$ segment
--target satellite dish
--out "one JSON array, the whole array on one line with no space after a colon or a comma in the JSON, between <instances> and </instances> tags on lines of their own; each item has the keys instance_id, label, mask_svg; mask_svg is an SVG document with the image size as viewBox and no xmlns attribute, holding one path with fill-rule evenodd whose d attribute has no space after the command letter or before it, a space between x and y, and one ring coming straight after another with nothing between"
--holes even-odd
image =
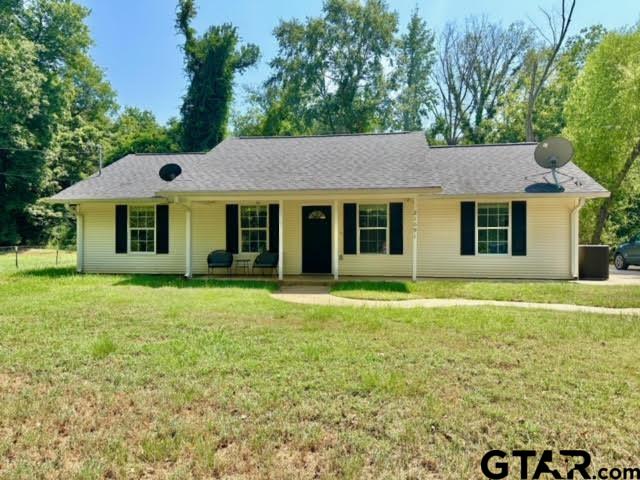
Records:
<instances>
[{"instance_id":1,"label":"satellite dish","mask_svg":"<svg viewBox=\"0 0 640 480\"><path fill-rule=\"evenodd\" d=\"M537 164L543 168L554 170L562 167L568 163L573 158L574 152L572 144L566 139L559 137L551 137L539 143L535 150L534 157Z\"/></svg>"},{"instance_id":2,"label":"satellite dish","mask_svg":"<svg viewBox=\"0 0 640 480\"><path fill-rule=\"evenodd\" d=\"M181 174L182 170L178 164L171 163L163 166L159 171L159 175L162 180L169 182L173 181L176 178Z\"/></svg>"},{"instance_id":3,"label":"satellite dish","mask_svg":"<svg viewBox=\"0 0 640 480\"><path fill-rule=\"evenodd\" d=\"M548 171L534 174L524 178L531 180L536 177L542 177L543 182L533 183L524 189L529 193L547 193L562 192L566 190L563 184L572 181L577 185L580 185L576 178L557 170L565 165L574 157L574 152L573 145L566 139L559 137L551 137L537 144L534 154L534 158L537 164ZM558 176L562 176L565 180L560 182ZM550 172L552 181L546 177Z\"/></svg>"}]
</instances>

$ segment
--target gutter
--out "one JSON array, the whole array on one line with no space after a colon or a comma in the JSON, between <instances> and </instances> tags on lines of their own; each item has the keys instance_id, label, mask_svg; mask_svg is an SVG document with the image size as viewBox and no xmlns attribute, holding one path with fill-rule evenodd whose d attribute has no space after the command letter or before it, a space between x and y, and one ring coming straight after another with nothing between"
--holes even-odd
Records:
<instances>
[{"instance_id":1,"label":"gutter","mask_svg":"<svg viewBox=\"0 0 640 480\"><path fill-rule=\"evenodd\" d=\"M81 274L84 270L84 214L81 210L80 205L76 205L75 209L76 211L76 271Z\"/></svg>"},{"instance_id":2,"label":"gutter","mask_svg":"<svg viewBox=\"0 0 640 480\"><path fill-rule=\"evenodd\" d=\"M571 263L571 274L572 278L577 279L579 275L579 215L581 210L585 203L585 198L580 197L575 207L571 210L570 215L571 243L570 259Z\"/></svg>"}]
</instances>

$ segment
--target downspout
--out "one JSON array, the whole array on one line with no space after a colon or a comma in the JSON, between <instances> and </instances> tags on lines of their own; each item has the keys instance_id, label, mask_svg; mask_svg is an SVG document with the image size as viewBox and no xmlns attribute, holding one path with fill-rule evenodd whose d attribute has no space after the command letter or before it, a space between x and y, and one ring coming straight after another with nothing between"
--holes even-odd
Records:
<instances>
[{"instance_id":1,"label":"downspout","mask_svg":"<svg viewBox=\"0 0 640 480\"><path fill-rule=\"evenodd\" d=\"M412 239L412 281L417 281L418 241L418 196L413 197L413 212Z\"/></svg>"},{"instance_id":2,"label":"downspout","mask_svg":"<svg viewBox=\"0 0 640 480\"><path fill-rule=\"evenodd\" d=\"M76 271L81 274L84 270L84 215L81 211L79 203L76 207L76 262L77 260Z\"/></svg>"},{"instance_id":3,"label":"downspout","mask_svg":"<svg viewBox=\"0 0 640 480\"><path fill-rule=\"evenodd\" d=\"M576 206L572 209L570 214L571 232L571 277L575 279L579 278L579 223L580 209L584 206L585 202L584 198L579 198Z\"/></svg>"},{"instance_id":4,"label":"downspout","mask_svg":"<svg viewBox=\"0 0 640 480\"><path fill-rule=\"evenodd\" d=\"M186 210L185 225L185 278L192 278L192 211L190 206L186 203L181 203Z\"/></svg>"}]
</instances>

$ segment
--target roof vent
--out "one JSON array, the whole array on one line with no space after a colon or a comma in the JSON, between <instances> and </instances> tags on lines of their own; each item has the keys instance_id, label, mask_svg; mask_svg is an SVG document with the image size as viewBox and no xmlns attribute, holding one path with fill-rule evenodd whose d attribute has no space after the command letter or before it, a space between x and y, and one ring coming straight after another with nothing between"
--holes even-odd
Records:
<instances>
[{"instance_id":1,"label":"roof vent","mask_svg":"<svg viewBox=\"0 0 640 480\"><path fill-rule=\"evenodd\" d=\"M171 182L181 174L182 170L178 164L171 163L163 166L159 171L159 175L164 181Z\"/></svg>"}]
</instances>

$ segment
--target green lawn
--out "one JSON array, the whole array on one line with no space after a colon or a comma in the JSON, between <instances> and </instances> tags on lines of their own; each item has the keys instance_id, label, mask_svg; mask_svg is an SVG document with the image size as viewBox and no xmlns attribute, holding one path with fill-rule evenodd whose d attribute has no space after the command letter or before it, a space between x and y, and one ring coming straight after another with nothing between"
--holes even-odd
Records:
<instances>
[{"instance_id":1,"label":"green lawn","mask_svg":"<svg viewBox=\"0 0 640 480\"><path fill-rule=\"evenodd\" d=\"M364 281L344 282L334 285L331 293L338 296L361 299L384 300L400 300L416 298L455 298L552 303L562 303L622 308L629 307L640 307L640 286L628 285L605 286L556 281L496 281L474 280L434 280L414 282L368 282Z\"/></svg>"},{"instance_id":2,"label":"green lawn","mask_svg":"<svg viewBox=\"0 0 640 480\"><path fill-rule=\"evenodd\" d=\"M0 259L0 478L385 478L480 478L479 459L489 448L587 448L598 466L636 466L640 464L640 364L638 353L640 318L488 308L414 309L363 309L303 306L279 302L269 297L273 283L186 281L174 277L74 275L72 267L50 267L16 272Z\"/></svg>"}]
</instances>

